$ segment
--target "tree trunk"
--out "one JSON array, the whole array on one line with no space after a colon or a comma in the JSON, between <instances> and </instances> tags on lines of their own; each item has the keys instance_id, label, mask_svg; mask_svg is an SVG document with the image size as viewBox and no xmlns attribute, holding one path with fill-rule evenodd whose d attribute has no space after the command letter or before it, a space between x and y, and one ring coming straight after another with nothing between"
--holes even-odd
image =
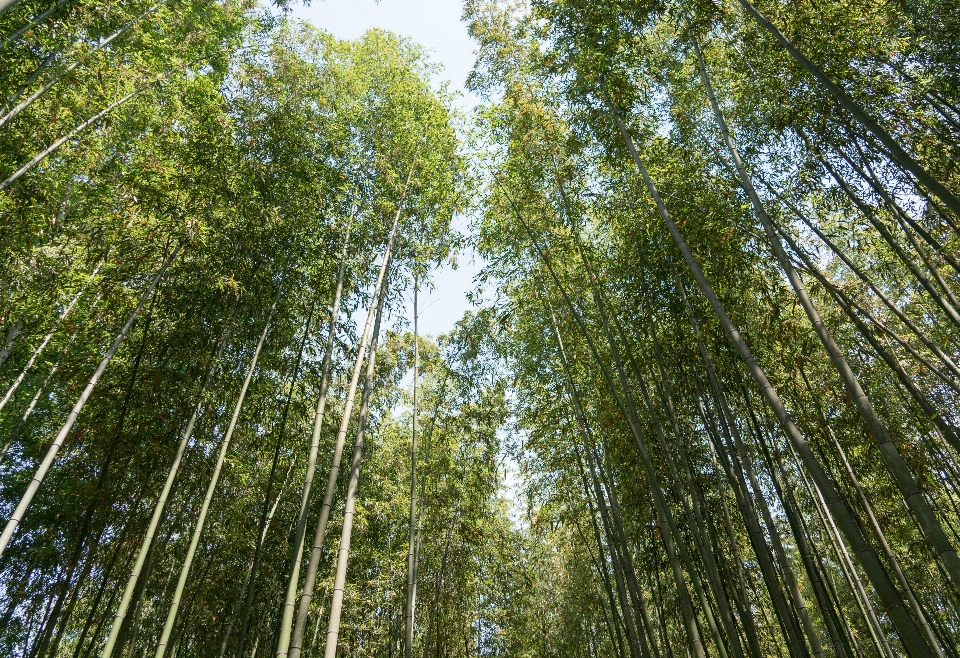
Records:
<instances>
[{"instance_id":1,"label":"tree trunk","mask_svg":"<svg viewBox=\"0 0 960 658\"><path fill-rule=\"evenodd\" d=\"M649 642L650 653L653 658L661 658L657 639L652 627L643 594L636 577L636 569L621 515L619 501L613 483L611 465L609 459L608 438L604 435L603 450L603 461L596 459L598 474L609 499L613 525L624 556L627 584L635 611L635 615L639 617Z\"/></svg>"},{"instance_id":2,"label":"tree trunk","mask_svg":"<svg viewBox=\"0 0 960 658\"><path fill-rule=\"evenodd\" d=\"M57 371L63 358L72 346L79 334L79 331L73 334L68 344L61 355L51 368L49 372L34 395L17 425L10 434L8 439L0 451L0 464L9 450L19 437L20 433L34 411L39 400Z\"/></svg>"},{"instance_id":3,"label":"tree trunk","mask_svg":"<svg viewBox=\"0 0 960 658\"><path fill-rule=\"evenodd\" d=\"M771 219L758 196L751 179L730 135L714 94L697 39L690 35L696 53L702 79L716 120L736 168L740 183L748 196L777 258L812 326L842 381L860 416L908 506L918 521L923 534L942 562L951 579L955 590L960 594L960 556L951 544L933 510L920 490L914 477L862 387L840 348L825 324L785 251ZM817 640L808 627L808 636L814 644L814 654L818 657ZM800 618L806 619L803 607Z\"/></svg>"},{"instance_id":4,"label":"tree trunk","mask_svg":"<svg viewBox=\"0 0 960 658\"><path fill-rule=\"evenodd\" d=\"M248 588L252 588L253 559L248 564L243 583L238 597L238 601L227 625L218 656L222 658L226 653L227 647L240 606L246 602ZM278 493L268 513L264 524L254 543L263 543L267 535L277 509L285 491L287 483L297 460L297 454L291 460Z\"/></svg>"},{"instance_id":5,"label":"tree trunk","mask_svg":"<svg viewBox=\"0 0 960 658\"><path fill-rule=\"evenodd\" d=\"M208 391L227 340L229 329L225 328L224 332L219 341L219 345L211 361L210 367L205 377L193 412L186 426L160 495L156 504L144 538L142 542L113 620L110 632L101 654L101 658L111 658L122 626L125 619L146 561L152 550L153 542L164 514L167 502L186 449L192 437L196 422L205 402Z\"/></svg>"},{"instance_id":6,"label":"tree trunk","mask_svg":"<svg viewBox=\"0 0 960 658\"><path fill-rule=\"evenodd\" d=\"M775 461L772 449L767 446L766 439L744 391L744 401L749 410L756 442L760 447L767 463L777 496L781 504L791 528L799 552L820 610L823 622L827 629L836 656L850 655L850 649L845 643L834 622L834 612L827 592L822 583L820 572L807 539L806 531L795 500L789 487L783 483L780 474L786 472L778 457Z\"/></svg>"},{"instance_id":7,"label":"tree trunk","mask_svg":"<svg viewBox=\"0 0 960 658\"><path fill-rule=\"evenodd\" d=\"M706 508L702 490L695 476L682 433L677 418L671 388L657 337L656 326L648 318L647 322L654 349L655 358L660 376L661 393L674 436L690 494L693 501L694 526L705 530L710 537L701 540L706 554L703 559L705 564L712 569L711 584L715 589L714 596L724 608L724 618L728 631L728 635L735 636L736 631L721 577L717 570L718 563L725 568L723 555L719 543L714 538L714 534ZM732 587L732 593L745 633L752 658L760 658L761 652L752 612L737 600L736 587ZM639 370L631 353L630 362L639 379ZM669 455L665 438L661 434L661 440L664 447L665 455ZM617 326L625 341L623 328L618 321ZM737 649L740 654L744 653L738 643Z\"/></svg>"},{"instance_id":8,"label":"tree trunk","mask_svg":"<svg viewBox=\"0 0 960 658\"><path fill-rule=\"evenodd\" d=\"M155 654L155 658L164 658L182 600L188 576L193 562L209 509L240 413L243 403L253 377L259 357L270 327L273 315L280 297L279 291L269 312L264 328L256 347L229 424L221 445L217 461L213 470L184 561Z\"/></svg>"},{"instance_id":9,"label":"tree trunk","mask_svg":"<svg viewBox=\"0 0 960 658\"><path fill-rule=\"evenodd\" d=\"M914 596L913 589L907 580L895 555L891 549L884 533L874 513L873 508L847 458L846 453L826 419L818 399L812 392L809 382L804 371L801 366L800 373L809 392L819 415L824 422L824 426L832 441L834 447L854 488L857 498L882 549L902 589L905 593L913 611L934 651L934 655L938 658L944 658L942 650L939 646L940 642L933 632L926 617Z\"/></svg>"},{"instance_id":10,"label":"tree trunk","mask_svg":"<svg viewBox=\"0 0 960 658\"><path fill-rule=\"evenodd\" d=\"M448 561L452 532L458 521L458 515L455 515L454 519L448 527L443 556L441 562L441 567L437 577L437 581L434 596L431 604L430 615L424 641L423 652L423 658L428 658L428 652L433 629L435 622L441 588Z\"/></svg>"},{"instance_id":11,"label":"tree trunk","mask_svg":"<svg viewBox=\"0 0 960 658\"><path fill-rule=\"evenodd\" d=\"M57 2L27 22L19 29L9 34L0 45L0 50L4 50L14 41L20 38L26 31L36 27L52 14L55 11L68 2L70 0L57 0ZM0 0L0 14L1 14L20 0Z\"/></svg>"},{"instance_id":12,"label":"tree trunk","mask_svg":"<svg viewBox=\"0 0 960 658\"><path fill-rule=\"evenodd\" d=\"M596 515L590 495L590 486L586 478L586 473L582 466L582 460L578 460L578 464L592 528L594 532L594 542L598 548L599 559L595 558L589 548L589 543L576 523L577 529L585 546L590 554L591 560L603 584L609 608L609 613L601 606L611 643L617 651L618 658L625 658L625 655L616 604L606 565L607 564L600 533L596 520Z\"/></svg>"},{"instance_id":13,"label":"tree trunk","mask_svg":"<svg viewBox=\"0 0 960 658\"><path fill-rule=\"evenodd\" d=\"M777 193L770 185L763 181L768 190L773 194L785 205L809 228L813 231L822 242L827 245L830 249L881 301L900 321L904 323L943 364L950 370L954 377L960 377L960 367L903 312L872 280L867 274L853 263L839 247L822 232L819 228L794 205ZM781 229L781 233L789 243L789 238ZM951 381L947 381L948 385L957 386Z\"/></svg>"},{"instance_id":14,"label":"tree trunk","mask_svg":"<svg viewBox=\"0 0 960 658\"><path fill-rule=\"evenodd\" d=\"M161 75L146 83L140 85L131 92L106 106L105 108L88 119L82 122L69 132L51 144L6 179L0 183L0 191L7 189L22 176L29 171L37 164L42 161L66 142L81 133L89 127L96 124L116 108L123 104L147 88L157 83L163 76Z\"/></svg>"},{"instance_id":15,"label":"tree trunk","mask_svg":"<svg viewBox=\"0 0 960 658\"><path fill-rule=\"evenodd\" d=\"M23 328L22 322L18 320L19 321L12 322L6 333L4 343L2 348L0 348L0 367L4 364L12 351L14 343L21 332Z\"/></svg>"},{"instance_id":16,"label":"tree trunk","mask_svg":"<svg viewBox=\"0 0 960 658\"><path fill-rule=\"evenodd\" d=\"M826 504L824 498L815 483L810 483L803 471L798 469L799 473L821 519L822 524L827 530L827 534L841 566L841 571L853 594L855 602L861 613L879 655L889 658L893 658L893 653L879 620L854 564L844 543L830 509Z\"/></svg>"},{"instance_id":17,"label":"tree trunk","mask_svg":"<svg viewBox=\"0 0 960 658\"><path fill-rule=\"evenodd\" d=\"M874 210L862 200L827 159L817 154L818 160L831 175L844 193L862 213L924 289L932 300L955 326L960 327L960 312L947 300L940 293L923 273L911 255L907 253L891 234L881 221L876 218Z\"/></svg>"},{"instance_id":18,"label":"tree trunk","mask_svg":"<svg viewBox=\"0 0 960 658\"><path fill-rule=\"evenodd\" d=\"M165 259L162 265L141 297L138 304L117 336L84 389L69 415L37 469L30 484L7 523L0 538L0 556L7 547L20 521L26 512L46 473L53 463L59 450L97 384L113 357L121 342L126 336L144 305L171 262L180 251L180 244Z\"/></svg>"},{"instance_id":19,"label":"tree trunk","mask_svg":"<svg viewBox=\"0 0 960 658\"><path fill-rule=\"evenodd\" d=\"M100 582L95 595L92 601L81 631L74 645L74 649L72 654L73 658L79 658L86 638L94 621L99 604L108 585L117 559L126 539L126 528L118 540L109 560L100 577Z\"/></svg>"},{"instance_id":20,"label":"tree trunk","mask_svg":"<svg viewBox=\"0 0 960 658\"><path fill-rule=\"evenodd\" d=\"M883 606L897 630L908 655L918 658L929 655L930 650L920 630L909 613L903 600L881 563L874 548L869 544L853 512L830 480L825 470L790 417L778 393L756 361L739 331L724 309L673 221L637 152L632 139L616 110L611 106L611 112L651 195L670 233L730 340L776 416L778 421L824 498L840 528L848 540L881 600Z\"/></svg>"},{"instance_id":21,"label":"tree trunk","mask_svg":"<svg viewBox=\"0 0 960 658\"><path fill-rule=\"evenodd\" d=\"M553 269L551 264L520 212L505 189L497 180L498 185L509 200L515 215L529 236L534 249L547 268L550 275L572 313L603 376L605 382L622 416L626 420L642 458L648 476L651 480L651 487L661 529L661 535L670 560L674 578L677 586L689 642L698 658L705 658L705 653L680 562L677 558L676 547L673 537L677 530L664 500L662 490L645 446L629 393L629 389L624 385L624 392L631 407L629 412L622 399L616 391L612 377L601 358L591 337L590 332ZM686 563L688 557L682 543L679 547ZM623 382L622 364L618 363L618 374ZM704 613L712 620L708 607ZM615 345L610 345L617 357ZM718 648L724 653L722 642Z\"/></svg>"},{"instance_id":22,"label":"tree trunk","mask_svg":"<svg viewBox=\"0 0 960 658\"><path fill-rule=\"evenodd\" d=\"M425 462L429 464L431 452L432 435L443 400L446 389L448 371L444 368L444 377L440 384L436 402L426 437ZM424 505L420 505L418 512L413 561L414 561L414 578L418 578L419 562L419 558L421 546ZM424 477L420 490L420 500L424 500L427 485L429 477L429 472Z\"/></svg>"},{"instance_id":23,"label":"tree trunk","mask_svg":"<svg viewBox=\"0 0 960 658\"><path fill-rule=\"evenodd\" d=\"M417 443L419 357L419 344L417 302L417 280L415 274L414 283L413 312L414 346L412 427L410 494L409 532L409 542L407 558L407 581L404 654L405 658L412 658L414 635L414 619L416 600L416 528L417 506L416 490L417 486Z\"/></svg>"},{"instance_id":24,"label":"tree trunk","mask_svg":"<svg viewBox=\"0 0 960 658\"><path fill-rule=\"evenodd\" d=\"M314 417L314 424L300 506L292 551L291 570L281 617L280 646L282 649L285 633L289 634L292 623L293 606L298 583L309 505L319 448L319 443L329 384L333 349L343 290L347 252L352 224L348 224L344 242L330 314L330 324L323 361L319 397Z\"/></svg>"},{"instance_id":25,"label":"tree trunk","mask_svg":"<svg viewBox=\"0 0 960 658\"><path fill-rule=\"evenodd\" d=\"M324 653L325 658L335 658L337 648L345 585L346 571L349 555L353 520L355 512L356 494L359 482L360 469L369 407L369 401L374 383L375 363L383 307L388 286L384 285L376 302L376 316L365 377L357 429L357 439L355 443L345 501L345 509L340 538ZM390 259L386 259L385 264L389 267Z\"/></svg>"},{"instance_id":26,"label":"tree trunk","mask_svg":"<svg viewBox=\"0 0 960 658\"><path fill-rule=\"evenodd\" d=\"M782 45L792 57L818 81L844 109L851 113L862 126L874 136L888 149L893 160L905 170L913 174L920 183L945 203L956 214L960 218L960 200L948 189L937 180L917 161L909 155L889 133L852 98L841 88L829 78L825 72L800 52L789 39L747 0L738 0L748 13Z\"/></svg>"},{"instance_id":27,"label":"tree trunk","mask_svg":"<svg viewBox=\"0 0 960 658\"><path fill-rule=\"evenodd\" d=\"M881 344L858 314L859 313L882 329L886 327L853 301L841 290L824 277L788 235L784 234L785 238L804 263L807 271L813 275L837 302L839 306L857 327L860 333L888 366L922 411L926 419L930 420L940 432L944 439L960 454L960 435L957 428L947 422L943 415L932 406L927 398L908 375L894 355ZM927 362L922 361L933 373L938 371Z\"/></svg>"},{"instance_id":28,"label":"tree trunk","mask_svg":"<svg viewBox=\"0 0 960 658\"><path fill-rule=\"evenodd\" d=\"M301 562L309 494L305 484L301 507L301 514L294 546L293 565L284 603L276 657L300 658L310 605L314 593L317 572L331 507L338 477L343 450L355 400L356 391L363 365L363 361L378 300L382 294L388 269L400 214L398 208L389 237L361 339L349 387L347 391L340 428L337 435L331 467L311 550L304 583L297 610L296 623L291 636L294 606ZM315 419L314 434L314 443L318 442L321 417Z\"/></svg>"},{"instance_id":29,"label":"tree trunk","mask_svg":"<svg viewBox=\"0 0 960 658\"><path fill-rule=\"evenodd\" d=\"M309 334L309 328L315 306L311 305L304 328L304 333L298 351L290 379L288 390L281 417L277 440L270 471L261 517L258 525L254 555L249 580L250 584L247 589L242 614L236 656L242 658L245 645L253 593L258 572L271 493L282 446L285 428L291 400L296 383L304 348Z\"/></svg>"},{"instance_id":30,"label":"tree trunk","mask_svg":"<svg viewBox=\"0 0 960 658\"><path fill-rule=\"evenodd\" d=\"M52 338L56 330L69 314L103 264L102 260L94 269L90 275L87 282L68 304L66 308L60 315L51 331L46 334L39 345L35 349L27 362L0 402L0 412L14 394L36 361L42 353Z\"/></svg>"}]
</instances>

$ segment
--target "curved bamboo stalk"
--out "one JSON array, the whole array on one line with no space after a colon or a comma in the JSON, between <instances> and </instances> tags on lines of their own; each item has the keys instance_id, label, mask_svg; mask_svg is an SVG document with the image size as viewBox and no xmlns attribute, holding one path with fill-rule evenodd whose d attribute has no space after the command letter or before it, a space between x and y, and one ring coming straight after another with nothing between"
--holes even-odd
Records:
<instances>
[{"instance_id":1,"label":"curved bamboo stalk","mask_svg":"<svg viewBox=\"0 0 960 658\"><path fill-rule=\"evenodd\" d=\"M325 658L335 658L336 655L346 576L350 547L363 448L369 410L369 403L374 381L376 355L381 321L387 286L384 287L376 304L377 309L366 372L358 422L357 439L355 443L345 501L345 509L340 538L324 653Z\"/></svg>"},{"instance_id":2,"label":"curved bamboo stalk","mask_svg":"<svg viewBox=\"0 0 960 658\"><path fill-rule=\"evenodd\" d=\"M920 183L935 195L960 218L960 200L948 189L929 173L920 163L907 153L893 137L849 95L840 87L819 67L797 49L795 45L748 0L738 0L746 11L784 47L790 55L818 81L842 107L850 113L889 150L893 160L905 170L913 174Z\"/></svg>"},{"instance_id":3,"label":"curved bamboo stalk","mask_svg":"<svg viewBox=\"0 0 960 658\"><path fill-rule=\"evenodd\" d=\"M883 607L890 616L909 655L918 658L929 655L930 650L925 639L895 586L883 567L873 546L868 542L849 505L831 481L819 460L814 454L803 435L790 417L778 393L754 357L738 329L720 302L670 215L637 151L632 138L619 114L607 97L609 109L640 173L671 235L699 286L720 321L726 335L738 353L803 463L821 492L840 529L847 538L882 602Z\"/></svg>"},{"instance_id":4,"label":"curved bamboo stalk","mask_svg":"<svg viewBox=\"0 0 960 658\"><path fill-rule=\"evenodd\" d=\"M367 333L378 297L382 292L400 217L419 154L418 150L411 164L392 225L366 323L344 408L344 412L337 438L330 472L311 551L306 576L297 611L296 622L291 639L289 630L293 611L293 600L296 594L296 576L292 570L283 612L276 656L282 658L288 655L292 658L300 658L310 604L312 600L320 558L336 484L344 445L362 365L363 354L366 348ZM295 570L299 569L300 553L295 553Z\"/></svg>"},{"instance_id":5,"label":"curved bamboo stalk","mask_svg":"<svg viewBox=\"0 0 960 658\"><path fill-rule=\"evenodd\" d=\"M37 469L26 491L8 521L0 537L0 556L4 552L44 478L55 459L59 450L76 421L79 415L117 350L120 344L126 336L140 312L170 264L178 254L182 245L178 244L164 260L162 265L141 297L138 303L91 377Z\"/></svg>"},{"instance_id":6,"label":"curved bamboo stalk","mask_svg":"<svg viewBox=\"0 0 960 658\"><path fill-rule=\"evenodd\" d=\"M416 566L415 562L417 533L417 501L416 490L417 486L418 408L419 352L418 315L418 285L415 277L414 284L413 309L414 362L413 369L413 393L411 459L409 526L409 539L407 559L407 586L405 622L405 635L404 652L405 658L412 658L414 635L414 619L416 600Z\"/></svg>"},{"instance_id":7,"label":"curved bamboo stalk","mask_svg":"<svg viewBox=\"0 0 960 658\"><path fill-rule=\"evenodd\" d=\"M180 467L184 453L191 439L199 415L206 401L209 388L226 344L229 329L225 329L204 380L194 409L185 429L154 510L146 532L118 606L107 640L101 653L101 658L111 658L125 618L145 564L153 546L154 540L165 511L167 501Z\"/></svg>"},{"instance_id":8,"label":"curved bamboo stalk","mask_svg":"<svg viewBox=\"0 0 960 658\"><path fill-rule=\"evenodd\" d=\"M139 21L157 9L161 4L157 4L127 23L100 42L84 55L61 70L39 89L0 118L0 128L15 118L62 79L79 66L91 55L101 50L123 34Z\"/></svg>"},{"instance_id":9,"label":"curved bamboo stalk","mask_svg":"<svg viewBox=\"0 0 960 658\"><path fill-rule=\"evenodd\" d=\"M269 312L264 328L256 347L229 424L221 444L219 455L209 482L184 561L155 654L155 658L164 658L179 610L187 581L210 507L239 416L245 398L254 374L261 350L271 325L273 315L280 297L279 291Z\"/></svg>"},{"instance_id":10,"label":"curved bamboo stalk","mask_svg":"<svg viewBox=\"0 0 960 658\"><path fill-rule=\"evenodd\" d=\"M36 361L40 356L52 338L56 330L67 317L77 302L79 300L102 266L104 261L101 261L90 274L86 283L70 302L58 318L54 326L46 335L41 342L36 348L16 379L11 385L2 399L0 399L0 412L16 391Z\"/></svg>"}]
</instances>

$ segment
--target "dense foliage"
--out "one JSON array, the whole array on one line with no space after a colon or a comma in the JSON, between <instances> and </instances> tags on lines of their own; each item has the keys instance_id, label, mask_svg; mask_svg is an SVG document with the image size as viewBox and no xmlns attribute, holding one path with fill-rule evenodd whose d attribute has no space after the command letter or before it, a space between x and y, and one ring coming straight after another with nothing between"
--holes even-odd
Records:
<instances>
[{"instance_id":1,"label":"dense foliage","mask_svg":"<svg viewBox=\"0 0 960 658\"><path fill-rule=\"evenodd\" d=\"M0 511L0 653L34 658L148 656L502 656L960 658L960 299L960 53L960 11L946 2L792 2L466 1L463 16L479 49L469 85L485 101L468 125L419 46L382 30L348 43L288 17L286 2L265 7L246 0L163 0L157 3L0 0ZM417 294L468 239L483 259L483 304L442 337L426 338L417 331ZM458 213L474 217L468 237L450 227Z\"/></svg>"}]
</instances>

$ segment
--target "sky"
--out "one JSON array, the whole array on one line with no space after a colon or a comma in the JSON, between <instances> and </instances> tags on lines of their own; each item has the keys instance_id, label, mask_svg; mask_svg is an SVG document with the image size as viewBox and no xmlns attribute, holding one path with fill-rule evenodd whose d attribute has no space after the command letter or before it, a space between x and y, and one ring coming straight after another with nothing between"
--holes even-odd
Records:
<instances>
[{"instance_id":1,"label":"sky","mask_svg":"<svg viewBox=\"0 0 960 658\"><path fill-rule=\"evenodd\" d=\"M446 79L451 89L463 94L458 103L461 110L470 111L479 101L464 89L464 84L474 62L474 44L467 34L466 26L461 20L462 4L457 0L382 0L378 3L368 0L314 0L309 6L293 5L292 15L329 32L339 39L356 39L369 29L379 28L409 37L424 48L432 61L444 67L435 85ZM482 265L472 252L459 254L457 271L448 266L433 272L434 290L419 293L419 326L421 333L435 336L449 331L470 307L465 294L475 287L473 279ZM454 227L464 232L467 228L466 218L456 218Z\"/></svg>"}]
</instances>

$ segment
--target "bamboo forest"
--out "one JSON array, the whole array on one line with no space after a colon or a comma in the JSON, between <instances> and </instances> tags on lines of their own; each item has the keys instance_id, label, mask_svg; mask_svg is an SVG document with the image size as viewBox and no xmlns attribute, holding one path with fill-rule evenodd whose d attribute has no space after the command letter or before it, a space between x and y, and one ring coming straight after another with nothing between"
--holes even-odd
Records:
<instances>
[{"instance_id":1,"label":"bamboo forest","mask_svg":"<svg viewBox=\"0 0 960 658\"><path fill-rule=\"evenodd\" d=\"M393 29L372 28L347 39L300 15L300 0L0 0L0 656L31 658L479 657L556 658L960 658L960 6L946 0L452 0L471 66L461 89L449 83L435 52ZM478 265L448 331L426 329L424 300L468 259Z\"/></svg>"}]
</instances>

